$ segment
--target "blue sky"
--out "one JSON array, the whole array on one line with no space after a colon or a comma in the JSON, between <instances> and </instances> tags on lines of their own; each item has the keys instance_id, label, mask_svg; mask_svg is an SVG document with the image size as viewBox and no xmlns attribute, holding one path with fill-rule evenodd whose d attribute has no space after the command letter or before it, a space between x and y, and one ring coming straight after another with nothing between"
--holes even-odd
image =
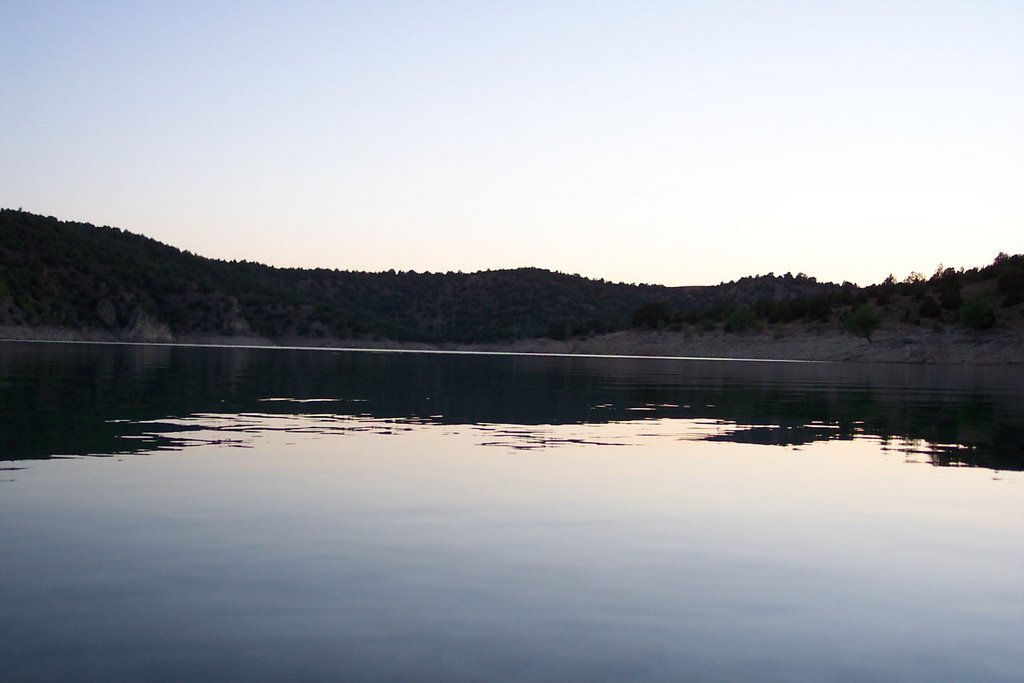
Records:
<instances>
[{"instance_id":1,"label":"blue sky","mask_svg":"<svg viewBox=\"0 0 1024 683\"><path fill-rule=\"evenodd\" d=\"M321 2L270 3L10 2L0 4L0 206L121 227L209 256L290 266L444 271L536 266L629 282L705 285L754 273L800 271L825 279L870 282L945 265L984 265L999 251L1024 253L1024 2L1008 2Z\"/></svg>"}]
</instances>

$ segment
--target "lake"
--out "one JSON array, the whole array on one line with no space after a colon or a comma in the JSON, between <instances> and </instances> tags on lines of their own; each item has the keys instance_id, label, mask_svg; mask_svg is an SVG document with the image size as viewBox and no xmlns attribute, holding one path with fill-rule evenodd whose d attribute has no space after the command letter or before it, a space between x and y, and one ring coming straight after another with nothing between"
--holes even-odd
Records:
<instances>
[{"instance_id":1,"label":"lake","mask_svg":"<svg viewBox=\"0 0 1024 683\"><path fill-rule=\"evenodd\" d=\"M0 681L869 681L1024 681L1024 368L953 367L0 342Z\"/></svg>"}]
</instances>

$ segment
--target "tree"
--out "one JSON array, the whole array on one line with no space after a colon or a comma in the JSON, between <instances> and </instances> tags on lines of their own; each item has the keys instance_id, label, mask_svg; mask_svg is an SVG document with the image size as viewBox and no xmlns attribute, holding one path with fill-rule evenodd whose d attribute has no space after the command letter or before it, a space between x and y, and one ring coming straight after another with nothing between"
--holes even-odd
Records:
<instances>
[{"instance_id":1,"label":"tree","mask_svg":"<svg viewBox=\"0 0 1024 683\"><path fill-rule=\"evenodd\" d=\"M877 310L868 304L863 304L847 314L844 322L844 326L847 332L858 336L862 336L870 342L872 334L877 330L881 323L881 317Z\"/></svg>"}]
</instances>

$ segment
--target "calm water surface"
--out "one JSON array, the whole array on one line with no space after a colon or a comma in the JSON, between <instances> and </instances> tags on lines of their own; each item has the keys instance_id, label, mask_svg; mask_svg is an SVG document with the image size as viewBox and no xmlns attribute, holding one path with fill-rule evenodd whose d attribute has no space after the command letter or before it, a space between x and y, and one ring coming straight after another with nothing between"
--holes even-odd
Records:
<instances>
[{"instance_id":1,"label":"calm water surface","mask_svg":"<svg viewBox=\"0 0 1024 683\"><path fill-rule=\"evenodd\" d=\"M1024 375L1020 368L958 368L83 345L3 342L0 353L0 680L437 681L1023 681L1024 672Z\"/></svg>"}]
</instances>

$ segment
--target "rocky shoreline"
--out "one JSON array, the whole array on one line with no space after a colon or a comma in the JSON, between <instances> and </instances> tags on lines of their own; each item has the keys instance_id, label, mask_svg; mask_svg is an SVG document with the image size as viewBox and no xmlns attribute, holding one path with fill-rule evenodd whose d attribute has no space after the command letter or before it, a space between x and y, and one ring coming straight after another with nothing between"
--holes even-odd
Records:
<instances>
[{"instance_id":1,"label":"rocky shoreline","mask_svg":"<svg viewBox=\"0 0 1024 683\"><path fill-rule=\"evenodd\" d=\"M119 335L101 330L79 330L51 327L0 326L0 340L65 341L196 344L244 346L506 352L529 353L759 359L851 362L992 365L1024 363L1024 335L1015 330L999 329L977 332L958 329L931 329L909 326L879 330L870 341L834 330L813 330L791 327L749 333L624 331L562 341L549 339L525 339L507 343L467 344L430 344L381 340L294 337L274 339L250 336L188 335Z\"/></svg>"}]
</instances>

